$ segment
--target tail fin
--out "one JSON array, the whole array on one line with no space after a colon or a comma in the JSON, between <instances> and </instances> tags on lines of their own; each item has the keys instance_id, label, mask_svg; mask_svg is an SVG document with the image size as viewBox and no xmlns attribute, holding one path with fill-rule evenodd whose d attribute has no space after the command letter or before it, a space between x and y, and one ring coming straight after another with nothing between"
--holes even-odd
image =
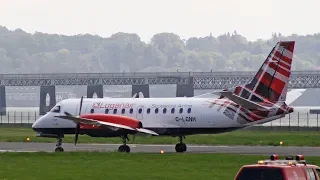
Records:
<instances>
[{"instance_id":1,"label":"tail fin","mask_svg":"<svg viewBox=\"0 0 320 180\"><path fill-rule=\"evenodd\" d=\"M285 103L286 99L289 79L291 74L291 68L295 43L295 41L279 41L274 47L250 83L225 90L225 93L220 93L222 96L228 92L241 99L248 102L261 104L266 103L266 104Z\"/></svg>"},{"instance_id":2,"label":"tail fin","mask_svg":"<svg viewBox=\"0 0 320 180\"><path fill-rule=\"evenodd\" d=\"M273 103L280 102L285 102L287 93L289 79L291 74L291 70L295 41L283 41L277 43L268 56L251 82L244 87L248 88L251 92L247 98L252 101L263 101L264 99L253 97L256 95L262 96L264 98L268 101ZM241 97L245 98L245 93Z\"/></svg>"}]
</instances>

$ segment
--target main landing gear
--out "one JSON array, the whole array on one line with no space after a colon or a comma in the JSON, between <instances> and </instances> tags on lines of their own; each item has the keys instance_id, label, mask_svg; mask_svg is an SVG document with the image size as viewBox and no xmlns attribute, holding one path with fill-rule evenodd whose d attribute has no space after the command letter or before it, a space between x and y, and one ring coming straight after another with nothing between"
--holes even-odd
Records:
<instances>
[{"instance_id":1,"label":"main landing gear","mask_svg":"<svg viewBox=\"0 0 320 180\"><path fill-rule=\"evenodd\" d=\"M176 152L186 152L187 151L187 147L186 144L183 143L182 138L185 138L185 136L181 137L183 136L179 136L179 139L180 143L176 144L175 148Z\"/></svg>"},{"instance_id":2,"label":"main landing gear","mask_svg":"<svg viewBox=\"0 0 320 180\"><path fill-rule=\"evenodd\" d=\"M126 144L127 139L129 142L128 136L126 135L122 136L121 137L122 141L123 145L122 145L118 148L118 152L125 152L129 153L130 151L130 147L127 145Z\"/></svg>"},{"instance_id":3,"label":"main landing gear","mask_svg":"<svg viewBox=\"0 0 320 180\"><path fill-rule=\"evenodd\" d=\"M57 147L55 150L55 152L62 152L65 150L61 147L62 143L62 137L60 136L56 139L58 139L58 141L56 145Z\"/></svg>"}]
</instances>

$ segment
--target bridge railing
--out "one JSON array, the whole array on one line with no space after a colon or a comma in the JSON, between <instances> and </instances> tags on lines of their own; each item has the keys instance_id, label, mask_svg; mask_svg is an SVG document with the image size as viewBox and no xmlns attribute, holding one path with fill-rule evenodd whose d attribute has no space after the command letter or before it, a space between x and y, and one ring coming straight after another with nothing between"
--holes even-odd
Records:
<instances>
[{"instance_id":1,"label":"bridge railing","mask_svg":"<svg viewBox=\"0 0 320 180\"><path fill-rule=\"evenodd\" d=\"M139 72L117 73L55 73L33 74L0 74L0 79L46 79L65 78L63 79L70 78L94 78L127 77L139 77L172 76L185 76L183 77L190 76L198 77L205 76L252 76L257 72L255 71L228 71L200 72L193 72L189 71L191 72ZM299 75L319 75L320 71L292 71L292 75L294 76Z\"/></svg>"},{"instance_id":2,"label":"bridge railing","mask_svg":"<svg viewBox=\"0 0 320 180\"><path fill-rule=\"evenodd\" d=\"M255 126L269 127L284 128L288 129L293 128L297 129L302 128L312 128L320 131L320 114L311 114L308 112L295 112L288 115L287 115L283 118L276 120L261 125L257 125ZM10 124L12 125L17 124L15 125L24 124L30 124L30 125L36 121L40 116L38 111L8 111L6 115L1 115L0 113L0 126L3 125Z\"/></svg>"}]
</instances>

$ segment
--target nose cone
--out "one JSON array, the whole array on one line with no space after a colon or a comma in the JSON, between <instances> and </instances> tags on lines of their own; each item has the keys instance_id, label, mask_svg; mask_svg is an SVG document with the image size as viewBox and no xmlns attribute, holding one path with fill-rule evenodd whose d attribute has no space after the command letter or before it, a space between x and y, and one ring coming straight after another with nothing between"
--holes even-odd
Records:
<instances>
[{"instance_id":1,"label":"nose cone","mask_svg":"<svg viewBox=\"0 0 320 180\"><path fill-rule=\"evenodd\" d=\"M32 127L33 129L37 127L37 121L35 121L32 125Z\"/></svg>"},{"instance_id":2,"label":"nose cone","mask_svg":"<svg viewBox=\"0 0 320 180\"><path fill-rule=\"evenodd\" d=\"M37 119L32 125L32 128L35 132L36 130L37 129L41 128L41 122L43 121L43 117L41 117Z\"/></svg>"}]
</instances>

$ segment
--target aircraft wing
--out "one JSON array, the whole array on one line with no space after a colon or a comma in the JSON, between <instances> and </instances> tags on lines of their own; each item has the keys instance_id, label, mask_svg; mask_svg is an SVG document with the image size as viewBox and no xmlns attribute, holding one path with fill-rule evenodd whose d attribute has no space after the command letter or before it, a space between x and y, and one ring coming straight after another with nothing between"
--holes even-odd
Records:
<instances>
[{"instance_id":1,"label":"aircraft wing","mask_svg":"<svg viewBox=\"0 0 320 180\"><path fill-rule=\"evenodd\" d=\"M250 101L241 97L237 95L232 92L228 91L220 91L218 92L214 92L220 95L224 96L233 101L239 105L249 109L255 109L265 111L267 111L271 109L271 107L263 106L259 104L252 101Z\"/></svg>"},{"instance_id":2,"label":"aircraft wing","mask_svg":"<svg viewBox=\"0 0 320 180\"><path fill-rule=\"evenodd\" d=\"M76 123L80 123L92 125L99 126L106 126L112 128L120 128L135 131L142 133L156 135L160 135L155 132L147 129L141 128L132 128L132 127L120 124L113 123L102 121L91 119L79 117L64 115L60 116L54 116L61 118L74 121Z\"/></svg>"},{"instance_id":3,"label":"aircraft wing","mask_svg":"<svg viewBox=\"0 0 320 180\"><path fill-rule=\"evenodd\" d=\"M66 115L60 115L58 116L54 116L56 117L68 120L71 120L76 123L80 122L81 123L93 125L97 125L98 127L99 123L98 125L97 121L89 119L72 116Z\"/></svg>"}]
</instances>

